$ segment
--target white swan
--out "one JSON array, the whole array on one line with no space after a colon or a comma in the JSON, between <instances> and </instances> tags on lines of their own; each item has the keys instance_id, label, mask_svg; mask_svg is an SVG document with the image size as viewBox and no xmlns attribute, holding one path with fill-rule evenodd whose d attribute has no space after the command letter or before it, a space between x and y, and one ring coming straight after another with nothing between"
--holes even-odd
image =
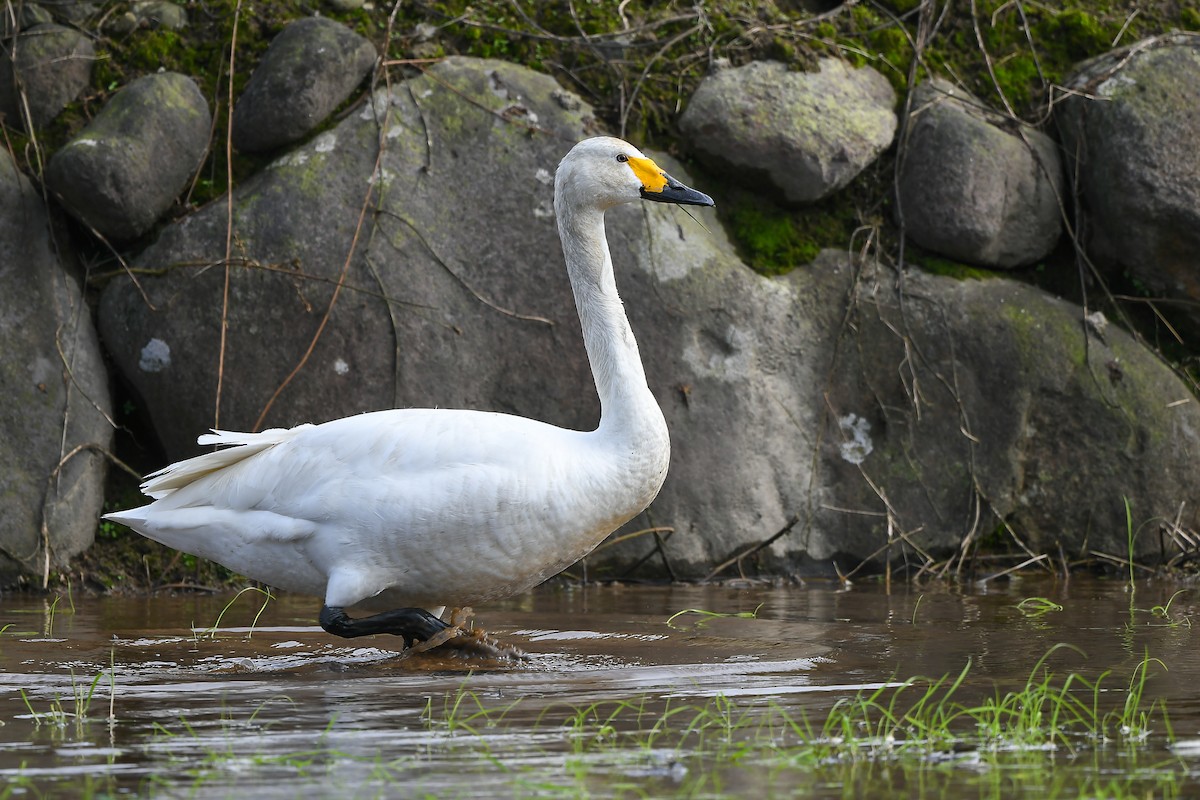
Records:
<instances>
[{"instance_id":1,"label":"white swan","mask_svg":"<svg viewBox=\"0 0 1200 800\"><path fill-rule=\"evenodd\" d=\"M252 433L215 432L199 437L199 444L230 446L174 464L148 476L141 490L155 501L140 508L104 515L166 545L219 563L277 588L325 597L319 621L328 632L347 637L386 632L423 641L447 626L423 608L481 603L523 592L583 557L611 532L643 510L655 498L667 473L670 445L664 418L649 388L616 285L602 217L607 208L639 199L712 206L712 199L677 182L631 145L616 138L598 137L579 142L560 163L555 179L555 210L567 267L602 408L598 429L582 433L511 415L465 410L402 409L368 413L320 424ZM366 601L392 610L369 617L350 619L344 609Z\"/></svg>"}]
</instances>

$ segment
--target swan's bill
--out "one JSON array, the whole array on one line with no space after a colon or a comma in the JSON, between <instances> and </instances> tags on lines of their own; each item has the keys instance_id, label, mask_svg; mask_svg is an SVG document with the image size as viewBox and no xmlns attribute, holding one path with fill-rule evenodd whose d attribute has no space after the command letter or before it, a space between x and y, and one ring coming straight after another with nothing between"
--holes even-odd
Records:
<instances>
[{"instance_id":1,"label":"swan's bill","mask_svg":"<svg viewBox=\"0 0 1200 800\"><path fill-rule=\"evenodd\" d=\"M649 158L639 157L629 157L627 162L635 174L642 181L641 195L644 199L659 202L668 202L683 205L715 206L713 199L707 195L691 188L670 176Z\"/></svg>"}]
</instances>

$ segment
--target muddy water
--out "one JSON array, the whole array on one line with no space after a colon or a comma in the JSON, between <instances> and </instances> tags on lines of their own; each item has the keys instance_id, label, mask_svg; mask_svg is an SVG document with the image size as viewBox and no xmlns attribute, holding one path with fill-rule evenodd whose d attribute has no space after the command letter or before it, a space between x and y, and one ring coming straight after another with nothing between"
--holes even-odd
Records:
<instances>
[{"instance_id":1,"label":"muddy water","mask_svg":"<svg viewBox=\"0 0 1200 800\"><path fill-rule=\"evenodd\" d=\"M315 626L316 604L307 598L274 598L260 612L261 596L219 597L93 598L51 601L17 595L0 596L0 689L0 797L84 796L291 797L795 796L1048 797L1200 796L1200 657L1191 618L1200 624L1200 593L1174 585L1140 584L1132 600L1124 583L1077 577L1066 583L1023 578L982 590L883 590L881 586L547 588L477 613L477 623L530 655L518 663L423 654L406 656L392 637L337 641ZM1102 686L1086 700L1118 710L1127 700L1129 680L1147 655L1152 659L1142 703L1162 702L1170 727L1154 712L1149 734L1134 741L1082 739L1076 745L1026 751L1003 744L988 754L968 745L913 759L876 746L864 755L807 757L791 724L807 718L817 730L835 703L916 676L958 675L970 663L960 694L984 699L1024 685L1040 659L1057 674L1075 673ZM1035 596L1054 602L1042 611L1019 602ZM687 608L733 615L672 615Z\"/></svg>"}]
</instances>

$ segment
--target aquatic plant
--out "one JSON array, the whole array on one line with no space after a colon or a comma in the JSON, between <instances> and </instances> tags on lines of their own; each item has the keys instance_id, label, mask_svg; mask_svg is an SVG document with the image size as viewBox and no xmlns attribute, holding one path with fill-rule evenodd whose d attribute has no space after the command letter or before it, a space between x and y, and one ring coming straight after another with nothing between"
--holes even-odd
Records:
<instances>
[{"instance_id":1,"label":"aquatic plant","mask_svg":"<svg viewBox=\"0 0 1200 800\"><path fill-rule=\"evenodd\" d=\"M1128 555L1129 587L1132 609L1132 599L1136 589L1134 570L1135 561L1134 557L1135 547L1135 531L1133 525L1132 510L1129 498L1126 496L1122 498L1126 514Z\"/></svg>"},{"instance_id":2,"label":"aquatic plant","mask_svg":"<svg viewBox=\"0 0 1200 800\"><path fill-rule=\"evenodd\" d=\"M665 624L669 627L677 629L679 627L673 624L675 620L684 615L693 614L706 618L696 625L702 625L706 619L725 618L742 618L753 619L757 618L758 613L764 604L760 603L753 611L743 612L716 612L703 609L692 608L684 609L672 615L666 620Z\"/></svg>"},{"instance_id":3,"label":"aquatic plant","mask_svg":"<svg viewBox=\"0 0 1200 800\"><path fill-rule=\"evenodd\" d=\"M1029 597L1021 600L1016 606L1025 617L1039 617L1051 612L1062 611L1064 607L1062 605L1043 597Z\"/></svg>"},{"instance_id":4,"label":"aquatic plant","mask_svg":"<svg viewBox=\"0 0 1200 800\"><path fill-rule=\"evenodd\" d=\"M1145 761L1155 728L1171 734L1163 705L1146 693L1151 666L1163 664L1147 654L1133 670L1121 695L1106 686L1107 672L1091 682L1077 673L1056 674L1047 664L1062 647L1054 647L1037 662L1022 685L1007 691L975 684L970 661L960 671L937 678L915 678L856 691L814 718L791 698L747 699L719 694L700 703L648 694L542 707L534 716L523 714L521 702L482 692L469 677L450 690L429 696L422 711L381 738L335 715L316 739L300 737L263 713L277 703L301 708L285 695L273 696L239 712L224 707L219 718L151 722L155 740L144 746L164 761L147 775L145 788L161 794L251 792L257 786L297 780L323 796L393 796L402 785L405 796L441 797L462 792L480 778L494 783L492 793L556 797L740 797L748 791L770 795L786 787L790 796L831 796L817 787L842 786L873 790L895 785L926 786L921 796L961 796L963 787L978 797L1011 797L1015 786L1038 786L1041 797L1180 797L1186 770L1160 753ZM1087 768L1111 742L1123 746L1121 772ZM121 785L101 782L77 792L80 797L112 796ZM79 714L86 716L90 693L81 687Z\"/></svg>"},{"instance_id":5,"label":"aquatic plant","mask_svg":"<svg viewBox=\"0 0 1200 800\"><path fill-rule=\"evenodd\" d=\"M1164 621L1160 623L1147 623L1151 625L1164 625L1168 627L1177 627L1182 626L1191 627L1191 616L1187 614L1177 615L1171 611L1171 607L1179 596L1189 591L1189 589L1180 589L1173 593L1166 603L1153 606L1145 612Z\"/></svg>"},{"instance_id":6,"label":"aquatic plant","mask_svg":"<svg viewBox=\"0 0 1200 800\"><path fill-rule=\"evenodd\" d=\"M1131 740L1143 741L1151 734L1150 721L1157 707L1170 735L1169 722L1166 721L1166 709L1160 700L1154 700L1148 706L1143 703L1146 682L1150 663L1156 663L1165 670L1165 665L1159 659L1152 659L1146 654L1135 668L1129 682L1124 704L1118 712L1113 712L1105 718L1105 722L1113 725L1121 737ZM1101 728L1102 732L1109 726L1105 725Z\"/></svg>"},{"instance_id":7,"label":"aquatic plant","mask_svg":"<svg viewBox=\"0 0 1200 800\"><path fill-rule=\"evenodd\" d=\"M1159 700L1146 701L1145 690L1149 666L1162 663L1146 654L1133 671L1121 707L1105 710L1101 699L1110 693L1104 686L1108 672L1091 681L1076 672L1057 676L1046 664L1058 650L1077 648L1057 644L1036 663L1022 687L971 701L959 697L966 692L972 663L968 662L958 674L888 683L838 700L819 726L772 698L764 707L719 694L702 705L673 703L670 698L660 705L648 699L600 701L579 707L549 708L538 716L539 725L553 724L559 716L573 754L653 751L667 745L682 757L735 747L744 756L792 761L853 760L929 756L937 753L1067 749L1073 753L1101 741L1144 741L1156 719L1167 727L1165 709ZM432 728L479 732L468 723L480 719L495 729L518 704L514 703L489 710L476 694L460 690L445 700L442 719L435 719L432 699L421 717Z\"/></svg>"},{"instance_id":8,"label":"aquatic plant","mask_svg":"<svg viewBox=\"0 0 1200 800\"><path fill-rule=\"evenodd\" d=\"M69 607L69 611L59 611L59 605L63 599L63 594L55 594L53 599L47 608L45 616L44 633L47 637L52 636L53 632L56 615L60 613L72 615L76 613L70 581L68 579L66 596Z\"/></svg>"},{"instance_id":9,"label":"aquatic plant","mask_svg":"<svg viewBox=\"0 0 1200 800\"><path fill-rule=\"evenodd\" d=\"M434 732L442 732L451 736L462 732L479 737L481 726L494 727L500 724L507 713L517 705L518 700L499 708L488 708L477 694L465 689L465 680L453 694L444 695L440 715L436 712L432 696L427 699L425 709L420 713L427 730Z\"/></svg>"},{"instance_id":10,"label":"aquatic plant","mask_svg":"<svg viewBox=\"0 0 1200 800\"><path fill-rule=\"evenodd\" d=\"M914 604L910 620L911 624L915 626L917 623L917 613L925 594L920 594L917 598L916 602Z\"/></svg>"},{"instance_id":11,"label":"aquatic plant","mask_svg":"<svg viewBox=\"0 0 1200 800\"><path fill-rule=\"evenodd\" d=\"M247 586L240 590L227 602L218 615L214 623L208 628L200 629L193 625L193 636L197 641L201 638L215 639L221 623L226 614L237 602L243 594L256 592L263 595L263 602L254 617L245 638L252 638L255 627L273 597L269 588L265 589L255 586Z\"/></svg>"},{"instance_id":12,"label":"aquatic plant","mask_svg":"<svg viewBox=\"0 0 1200 800\"><path fill-rule=\"evenodd\" d=\"M106 672L101 671L87 684L78 682L74 669L70 669L71 696L66 702L59 695L50 699L48 709L40 712L34 708L33 701L23 688L17 690L35 727L48 726L60 735L64 734L69 724L73 724L76 738L83 738L85 724L90 720L88 714L96 689Z\"/></svg>"}]
</instances>

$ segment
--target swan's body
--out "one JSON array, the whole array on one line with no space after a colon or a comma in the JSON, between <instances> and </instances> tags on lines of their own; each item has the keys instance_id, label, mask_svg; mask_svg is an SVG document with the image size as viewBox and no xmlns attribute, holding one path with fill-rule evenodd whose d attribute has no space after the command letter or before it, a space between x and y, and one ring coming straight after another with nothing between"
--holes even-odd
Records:
<instances>
[{"instance_id":1,"label":"swan's body","mask_svg":"<svg viewBox=\"0 0 1200 800\"><path fill-rule=\"evenodd\" d=\"M207 470L221 457L228 462L172 491L149 506L115 516L149 537L283 589L325 597L329 606L350 606L387 590L388 606L471 605L523 591L584 556L601 538L650 504L665 477L669 448L662 419L648 427L643 447L630 447L624 457L598 434L566 430L516 416L475 411L410 409L376 412L288 430L206 436L203 442L241 445L176 464L160 480L186 480L188 469ZM147 492L161 491L151 479Z\"/></svg>"},{"instance_id":2,"label":"swan's body","mask_svg":"<svg viewBox=\"0 0 1200 800\"><path fill-rule=\"evenodd\" d=\"M429 607L480 603L524 591L589 553L605 536L644 509L656 496L666 475L671 450L665 420L647 384L636 345L617 292L603 224L604 210L618 203L644 199L710 205L712 200L675 182L628 143L603 137L580 142L561 162L555 182L555 208L569 274L602 407L598 429L588 432L568 430L517 416L465 410L404 409L369 413L319 424L252 434L219 432L200 437L199 443L233 445L168 467L150 476L142 488L155 502L141 508L106 515L165 545L210 559L272 586L325 597L322 625L345 637L383 631L427 639L407 609L362 620L348 620L341 609L372 599L372 605ZM373 627L356 624L386 618Z\"/></svg>"}]
</instances>

